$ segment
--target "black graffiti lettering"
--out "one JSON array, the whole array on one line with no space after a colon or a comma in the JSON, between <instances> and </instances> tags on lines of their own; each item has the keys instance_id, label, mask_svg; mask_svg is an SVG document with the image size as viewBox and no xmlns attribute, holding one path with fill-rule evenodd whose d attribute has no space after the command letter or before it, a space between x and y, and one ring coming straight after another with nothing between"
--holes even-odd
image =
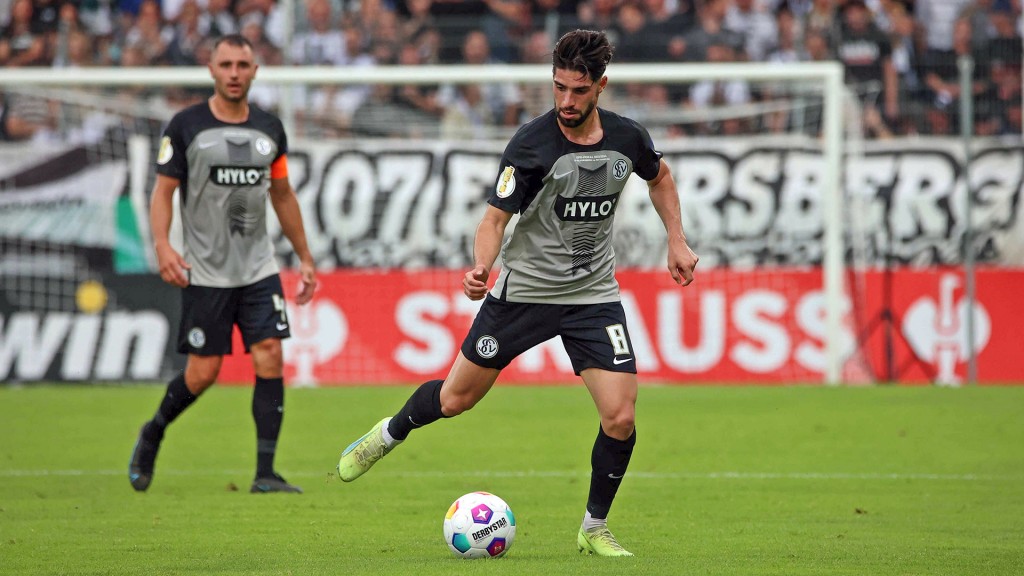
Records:
<instances>
[{"instance_id":1,"label":"black graffiti lettering","mask_svg":"<svg viewBox=\"0 0 1024 576\"><path fill-rule=\"evenodd\" d=\"M420 142L398 151L370 143L357 150L334 150L325 145L307 152L303 187L298 191L304 212L312 213L306 228L314 255L326 267L464 267L471 264L474 232L495 184L501 148L459 151L443 143ZM664 155L673 172L681 198L683 222L691 246L701 255L702 266L820 265L823 257L823 158L818 150L776 143L765 147L739 140L723 140L704 150L669 148ZM847 260L868 265L899 263L914 265L956 264L962 260L965 222L961 161L939 145L868 143L863 154L849 156L844 163L843 228ZM1018 248L1024 151L1020 146L978 150L970 172L973 207L974 252L983 262L1024 264L1024 248ZM616 212L614 245L619 268L663 266L666 252L664 228L639 179L631 179L613 206L565 204L561 216L570 219L600 218ZM281 257L291 257L289 243L280 235L275 235Z\"/></svg>"},{"instance_id":2,"label":"black graffiti lettering","mask_svg":"<svg viewBox=\"0 0 1024 576\"><path fill-rule=\"evenodd\" d=\"M800 151L796 151L786 155L782 168L779 198L778 227L789 234L782 234L805 242L818 238L823 232L821 184L823 180L823 164L820 160L820 156Z\"/></svg>"},{"instance_id":3,"label":"black graffiti lettering","mask_svg":"<svg viewBox=\"0 0 1024 576\"><path fill-rule=\"evenodd\" d=\"M994 229L1005 230L1017 224L1017 211L1019 207L1019 195L1024 177L1024 151L1018 148L992 150L979 154L972 165L971 176L974 228L981 231Z\"/></svg>"},{"instance_id":4,"label":"black graffiti lettering","mask_svg":"<svg viewBox=\"0 0 1024 576\"><path fill-rule=\"evenodd\" d=\"M414 208L423 204L429 193L431 161L430 157L422 154L412 155L407 154L397 155L388 154L380 156L376 162L379 185L379 193L384 201L379 204L380 216L376 237L380 242L400 251L403 246L416 245L410 241L420 229L412 229L425 223L414 219Z\"/></svg>"},{"instance_id":5,"label":"black graffiti lettering","mask_svg":"<svg viewBox=\"0 0 1024 576\"><path fill-rule=\"evenodd\" d=\"M779 153L758 151L741 158L734 164L730 200L725 205L724 215L727 234L734 237L755 236L760 237L769 231L778 210L775 191L765 183L780 180Z\"/></svg>"}]
</instances>

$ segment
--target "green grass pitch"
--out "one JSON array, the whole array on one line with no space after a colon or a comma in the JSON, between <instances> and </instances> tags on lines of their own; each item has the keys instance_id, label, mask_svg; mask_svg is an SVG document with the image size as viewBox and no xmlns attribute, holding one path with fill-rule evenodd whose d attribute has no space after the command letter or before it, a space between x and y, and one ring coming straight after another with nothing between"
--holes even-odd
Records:
<instances>
[{"instance_id":1,"label":"green grass pitch","mask_svg":"<svg viewBox=\"0 0 1024 576\"><path fill-rule=\"evenodd\" d=\"M256 450L248 388L214 387L168 430L149 493L132 492L125 472L138 427L155 410L162 386L48 386L0 387L0 574L145 575L448 575L452 574L621 575L979 575L1024 574L1024 387L983 388L641 387L638 408L638 445L610 518L610 527L636 558L608 559L579 556L574 545L588 489L590 448L597 429L596 413L584 387L499 387L475 409L417 432L370 473L349 485L332 475L340 449L406 400L410 387L289 389L277 468L306 491L303 495L249 495ZM455 498L474 489L495 492L511 504L518 522L518 533L507 557L494 561L462 561L449 554L440 532L444 513Z\"/></svg>"}]
</instances>

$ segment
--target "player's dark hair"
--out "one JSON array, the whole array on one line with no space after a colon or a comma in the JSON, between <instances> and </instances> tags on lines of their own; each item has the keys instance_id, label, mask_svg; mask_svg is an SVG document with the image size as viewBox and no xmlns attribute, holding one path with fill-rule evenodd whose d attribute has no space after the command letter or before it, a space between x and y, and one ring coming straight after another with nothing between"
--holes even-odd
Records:
<instances>
[{"instance_id":1,"label":"player's dark hair","mask_svg":"<svg viewBox=\"0 0 1024 576\"><path fill-rule=\"evenodd\" d=\"M604 32L578 29L563 35L558 41L553 51L553 69L573 70L588 75L593 82L602 79L607 66L612 58L613 48Z\"/></svg>"},{"instance_id":2,"label":"player's dark hair","mask_svg":"<svg viewBox=\"0 0 1024 576\"><path fill-rule=\"evenodd\" d=\"M254 50L254 47L250 41L243 35L235 33L236 34L228 34L220 37L214 42L213 49L215 50L223 43L238 47L247 47L251 50Z\"/></svg>"}]
</instances>

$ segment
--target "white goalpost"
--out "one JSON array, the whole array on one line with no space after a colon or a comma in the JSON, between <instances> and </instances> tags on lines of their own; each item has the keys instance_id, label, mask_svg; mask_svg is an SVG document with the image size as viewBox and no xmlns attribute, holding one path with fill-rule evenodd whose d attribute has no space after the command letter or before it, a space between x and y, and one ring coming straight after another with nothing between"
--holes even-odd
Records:
<instances>
[{"instance_id":1,"label":"white goalpost","mask_svg":"<svg viewBox=\"0 0 1024 576\"><path fill-rule=\"evenodd\" d=\"M824 383L831 385L840 384L848 351L843 349L844 333L843 318L847 301L844 284L845 257L843 208L844 106L843 68L837 61L775 65L760 63L696 64L612 64L606 72L613 84L657 84L682 85L711 80L724 81L743 81L758 85L799 83L813 87L821 99L820 130L810 136L821 156L821 268L824 305ZM550 84L551 66L537 65L479 66L393 66L330 68L316 67L260 67L257 84L282 87L338 87L502 83L538 85ZM208 87L211 83L209 72L201 67L184 68L148 68L0 69L0 92L37 89L64 93L82 89L115 88ZM294 91L282 89L277 103L278 113L290 129L307 104L297 100ZM125 144L139 154L145 146L143 141ZM175 110L157 110L153 115L168 118ZM141 186L140 182L132 182L132 189ZM682 203L685 212L688 200L684 197ZM655 136L655 142L660 145L662 138Z\"/></svg>"}]
</instances>

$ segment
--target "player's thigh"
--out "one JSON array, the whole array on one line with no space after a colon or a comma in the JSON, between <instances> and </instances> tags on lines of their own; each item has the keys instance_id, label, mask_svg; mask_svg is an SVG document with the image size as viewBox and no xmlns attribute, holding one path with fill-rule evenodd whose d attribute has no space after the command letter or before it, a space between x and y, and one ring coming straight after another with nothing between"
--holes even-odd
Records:
<instances>
[{"instance_id":1,"label":"player's thigh","mask_svg":"<svg viewBox=\"0 0 1024 576\"><path fill-rule=\"evenodd\" d=\"M185 354L204 356L216 356L230 354L232 350L232 331L235 315L239 300L239 288L218 288L190 285L182 289L182 311L179 324L178 351Z\"/></svg>"},{"instance_id":2,"label":"player's thigh","mask_svg":"<svg viewBox=\"0 0 1024 576\"><path fill-rule=\"evenodd\" d=\"M283 361L282 344L279 338L273 337L262 340L251 345L250 349L255 375L261 378L280 378L283 374Z\"/></svg>"},{"instance_id":3,"label":"player's thigh","mask_svg":"<svg viewBox=\"0 0 1024 576\"><path fill-rule=\"evenodd\" d=\"M223 357L218 355L205 355L189 354L185 371L185 381L189 391L196 395L201 393L215 382L221 368Z\"/></svg>"},{"instance_id":4,"label":"player's thigh","mask_svg":"<svg viewBox=\"0 0 1024 576\"><path fill-rule=\"evenodd\" d=\"M598 368L589 368L582 371L581 375L600 415L602 426L608 435L624 440L632 433L635 419L635 407L638 389L637 376L633 373L608 371Z\"/></svg>"},{"instance_id":5,"label":"player's thigh","mask_svg":"<svg viewBox=\"0 0 1024 576\"><path fill-rule=\"evenodd\" d=\"M588 368L597 368L610 372L636 374L636 363L623 309L620 302L567 306L561 320L559 333L566 351L570 358L575 373L579 375Z\"/></svg>"},{"instance_id":6,"label":"player's thigh","mask_svg":"<svg viewBox=\"0 0 1024 576\"><path fill-rule=\"evenodd\" d=\"M290 329L280 275L274 274L247 286L240 288L240 298L236 320L247 352L251 352L252 345L270 338L282 339L290 337Z\"/></svg>"},{"instance_id":7,"label":"player's thigh","mask_svg":"<svg viewBox=\"0 0 1024 576\"><path fill-rule=\"evenodd\" d=\"M487 295L477 314L470 330L461 347L462 355L469 361L478 366L500 370L506 367L512 360L525 351L557 335L562 306L546 304L518 303L503 301Z\"/></svg>"},{"instance_id":8,"label":"player's thigh","mask_svg":"<svg viewBox=\"0 0 1024 576\"><path fill-rule=\"evenodd\" d=\"M467 359L460 350L450 371L441 388L440 397L443 413L447 416L453 416L471 408L484 397L491 388L500 373L499 369L480 366Z\"/></svg>"}]
</instances>

